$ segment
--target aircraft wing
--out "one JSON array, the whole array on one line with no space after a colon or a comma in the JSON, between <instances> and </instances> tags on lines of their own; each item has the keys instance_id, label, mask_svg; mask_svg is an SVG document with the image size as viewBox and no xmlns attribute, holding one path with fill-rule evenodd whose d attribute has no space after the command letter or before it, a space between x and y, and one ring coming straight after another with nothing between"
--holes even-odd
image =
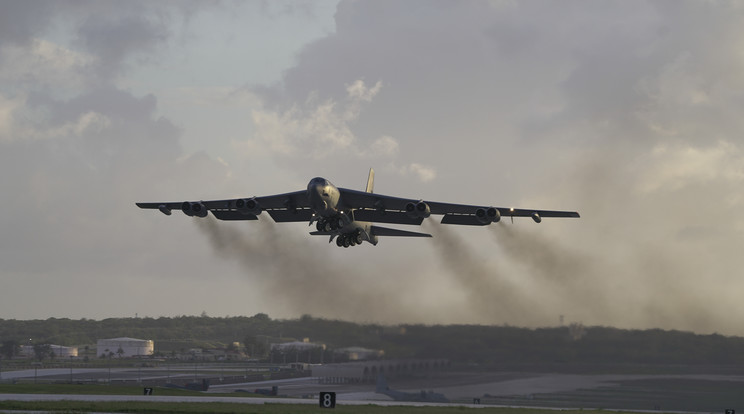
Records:
<instances>
[{"instance_id":1,"label":"aircraft wing","mask_svg":"<svg viewBox=\"0 0 744 414\"><path fill-rule=\"evenodd\" d=\"M433 237L429 234L425 233L413 232L395 229L376 226L371 226L370 232L371 230L372 235L381 236L411 237Z\"/></svg>"},{"instance_id":2,"label":"aircraft wing","mask_svg":"<svg viewBox=\"0 0 744 414\"><path fill-rule=\"evenodd\" d=\"M135 203L139 207L145 209L157 209L170 216L171 210L181 210L189 216L205 216L210 210L215 217L221 220L256 220L261 211L266 211L277 222L309 221L312 213L306 191L297 191L295 192L260 197L240 198L220 200L173 202L157 202Z\"/></svg>"},{"instance_id":3,"label":"aircraft wing","mask_svg":"<svg viewBox=\"0 0 744 414\"><path fill-rule=\"evenodd\" d=\"M413 223L402 223L403 219L397 219L401 213L408 215L407 208L424 202L430 214L443 215L442 223L448 224L471 225L486 225L498 220L484 220L483 215L490 209L498 210L498 217L530 217L538 223L543 218L579 218L579 212L530 209L522 209L458 204L438 202L396 197L347 189L339 188L341 195L341 201L347 208L360 209L354 215L364 215L367 221L396 222L403 224L415 224ZM395 221L387 221L383 218L388 214L397 215ZM496 213L491 213L493 217Z\"/></svg>"},{"instance_id":4,"label":"aircraft wing","mask_svg":"<svg viewBox=\"0 0 744 414\"><path fill-rule=\"evenodd\" d=\"M432 237L432 235L427 233L414 232L396 229L377 226L371 226L370 230L370 234L374 236L384 236L407 237ZM330 236L334 236L337 234L333 232L315 231L308 233L312 235Z\"/></svg>"}]
</instances>

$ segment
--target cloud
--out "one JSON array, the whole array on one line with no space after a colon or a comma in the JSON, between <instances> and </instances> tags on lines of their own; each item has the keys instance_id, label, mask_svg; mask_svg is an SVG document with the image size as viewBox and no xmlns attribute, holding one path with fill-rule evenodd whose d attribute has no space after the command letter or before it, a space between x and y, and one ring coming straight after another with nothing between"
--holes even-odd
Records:
<instances>
[{"instance_id":1,"label":"cloud","mask_svg":"<svg viewBox=\"0 0 744 414\"><path fill-rule=\"evenodd\" d=\"M91 55L70 49L45 39L34 38L21 45L12 43L0 46L0 62L3 62L0 79L14 86L8 89L18 90L21 86L37 89L43 86L66 90L83 85L89 73L86 68L94 62Z\"/></svg>"},{"instance_id":2,"label":"cloud","mask_svg":"<svg viewBox=\"0 0 744 414\"><path fill-rule=\"evenodd\" d=\"M580 220L546 220L537 227L524 228L517 218L512 228L446 228L449 244L464 251L473 271L455 259L437 263L446 240L384 240L378 247L352 252L326 247L308 250L333 262L350 260L418 279L407 287L422 285L391 313L376 310L375 316L430 321L487 321L464 305L469 300L533 325L555 323L559 314L588 323L741 332L741 317L725 310L736 308L744 224L741 208L744 67L741 20L744 11L737 3L684 1L644 3L520 2L339 1L333 30L307 40L291 29L261 40L262 48L244 48L251 40L231 27L256 9L227 3L68 2L9 2L0 19L0 173L16 179L1 182L7 214L2 219L2 269L15 275L44 272L141 274L159 280L188 279L191 287L204 273L217 274L228 284L260 277L211 252L208 241L189 221L153 217L131 207L133 201L219 198L297 190L312 176L323 175L342 187L359 188L369 165L377 170L376 190L384 194L465 203L581 211ZM258 63L294 62L274 85L261 85L248 65L243 80L227 79L216 69L234 62L196 49L233 36L223 49ZM262 17L281 25L285 15L318 12L313 3L272 5ZM500 287L514 295L493 306L473 285L498 296ZM208 8L217 12L191 26L194 14ZM311 300L312 307L328 316L344 315ZM441 303L464 310L453 316L437 311ZM282 312L285 307L265 303L267 313ZM228 310L231 301L215 300L213 306ZM283 240L297 249L309 240ZM206 65L196 64L194 58L214 56ZM179 113L179 99L193 107ZM308 267L317 266L313 259L299 258ZM300 51L285 46L305 42ZM218 38L209 24L221 25ZM713 297L721 310L708 307ZM338 308L353 311L353 302Z\"/></svg>"},{"instance_id":3,"label":"cloud","mask_svg":"<svg viewBox=\"0 0 744 414\"><path fill-rule=\"evenodd\" d=\"M252 116L256 129L254 137L248 144L251 148L265 148L282 156L299 157L308 154L313 158L320 159L338 155L347 151L359 153L357 139L351 129L351 125L359 118L362 103L371 101L381 88L380 81L373 88L367 88L362 80L357 80L347 88L347 95L343 102L337 102L332 99L320 100L316 94L311 94L302 106L294 105L287 109L274 111L262 109L253 111Z\"/></svg>"},{"instance_id":4,"label":"cloud","mask_svg":"<svg viewBox=\"0 0 744 414\"><path fill-rule=\"evenodd\" d=\"M399 145L398 141L393 138L389 136L382 136L373 142L370 146L370 152L372 156L378 155L392 157L398 154L399 150Z\"/></svg>"},{"instance_id":5,"label":"cloud","mask_svg":"<svg viewBox=\"0 0 744 414\"><path fill-rule=\"evenodd\" d=\"M108 11L90 15L78 28L78 41L93 55L97 58L96 63L97 71L101 77L108 77L118 74L126 68L125 62L131 57L137 56L145 57L169 39L168 26L163 20L165 16L158 16L151 18L152 14L132 13L116 14Z\"/></svg>"},{"instance_id":6,"label":"cloud","mask_svg":"<svg viewBox=\"0 0 744 414\"><path fill-rule=\"evenodd\" d=\"M678 191L691 184L707 184L713 182L717 185L729 185L733 187L744 181L744 157L738 146L729 142L721 141L712 146L703 148L681 144L659 144L646 156L642 157L641 162L645 168L639 182L639 190L644 193L659 191Z\"/></svg>"},{"instance_id":7,"label":"cloud","mask_svg":"<svg viewBox=\"0 0 744 414\"><path fill-rule=\"evenodd\" d=\"M416 163L412 163L407 169L412 172L418 176L421 181L426 182L432 181L436 176L435 170L429 167L426 167Z\"/></svg>"}]
</instances>

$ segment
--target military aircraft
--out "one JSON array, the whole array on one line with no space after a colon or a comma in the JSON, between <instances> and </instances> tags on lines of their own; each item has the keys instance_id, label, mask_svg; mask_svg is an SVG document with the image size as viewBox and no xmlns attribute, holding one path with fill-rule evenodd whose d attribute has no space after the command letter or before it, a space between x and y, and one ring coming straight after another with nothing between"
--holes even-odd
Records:
<instances>
[{"instance_id":1,"label":"military aircraft","mask_svg":"<svg viewBox=\"0 0 744 414\"><path fill-rule=\"evenodd\" d=\"M578 212L522 209L445 203L387 196L374 193L374 170L370 168L366 191L338 188L325 178L317 177L310 180L306 190L267 196L207 201L159 202L135 203L139 207L145 209L157 209L167 215L171 215L171 211L179 209L188 216L204 218L211 212L219 220L258 220L257 216L266 211L275 222L307 222L311 225L316 223L316 231L311 231L311 235L329 236L329 243L335 239L339 247L355 246L365 241L377 246L379 236L431 237L430 234L377 226L371 223L419 225L432 214L443 215L441 223L460 225L482 226L501 221L502 217L530 217L538 224L544 217L579 218Z\"/></svg>"},{"instance_id":2,"label":"military aircraft","mask_svg":"<svg viewBox=\"0 0 744 414\"><path fill-rule=\"evenodd\" d=\"M416 393L407 392L390 389L383 374L379 374L377 379L376 392L377 393L386 395L396 401L427 402L449 403L450 401L444 394L422 390Z\"/></svg>"}]
</instances>

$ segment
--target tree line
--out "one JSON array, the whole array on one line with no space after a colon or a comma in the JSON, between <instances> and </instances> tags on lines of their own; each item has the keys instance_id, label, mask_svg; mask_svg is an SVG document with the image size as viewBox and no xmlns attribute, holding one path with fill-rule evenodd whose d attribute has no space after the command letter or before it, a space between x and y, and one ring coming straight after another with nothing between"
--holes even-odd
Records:
<instances>
[{"instance_id":1,"label":"tree line","mask_svg":"<svg viewBox=\"0 0 744 414\"><path fill-rule=\"evenodd\" d=\"M130 337L154 340L156 354L163 355L192 348L233 348L236 341L251 357L268 360L274 357L270 352L271 343L305 339L325 345L324 361L332 361L335 349L354 346L384 351L385 358L446 358L455 363L472 364L604 363L744 365L744 338L716 334L704 335L672 330L627 330L608 327L586 327L575 324L568 326L544 328L523 328L507 326L467 325L397 325L363 324L305 316L295 319L272 319L266 314L232 317L211 317L204 315L197 316L92 319L0 320L0 352L5 359L17 355L18 345L38 345L51 344L80 347L94 345L99 338Z\"/></svg>"}]
</instances>

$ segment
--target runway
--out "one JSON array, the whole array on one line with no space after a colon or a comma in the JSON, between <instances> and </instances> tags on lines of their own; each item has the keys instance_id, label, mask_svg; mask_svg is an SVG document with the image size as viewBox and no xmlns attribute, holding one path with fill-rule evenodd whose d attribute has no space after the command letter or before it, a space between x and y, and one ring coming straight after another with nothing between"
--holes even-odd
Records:
<instances>
[{"instance_id":1,"label":"runway","mask_svg":"<svg viewBox=\"0 0 744 414\"><path fill-rule=\"evenodd\" d=\"M501 372L480 373L464 372L451 372L440 375L414 378L394 378L387 381L392 389L412 393L428 390L443 394L455 405L473 407L491 406L557 408L595 408L633 411L696 412L717 412L744 407L744 376L731 375L679 374L638 375L624 374L580 374ZM32 401L37 400L202 402L215 402L251 404L280 403L318 405L318 393L326 391L337 392L337 403L345 405L371 404L382 405L443 405L439 403L393 401L389 396L375 393L375 384L323 384L318 378L308 377L254 382L220 383L220 377L213 377L210 390L199 396L170 396L156 395L87 395L1 394L0 400ZM195 379L194 367L171 367L167 369L160 368L117 368L111 370L111 378L132 385L148 386L148 381L162 381L166 376L179 385ZM7 372L3 372L3 381L21 380L27 383L36 375L40 381L66 381L70 376L70 369L41 369ZM105 383L110 375L107 368L73 369L72 376L77 381L88 383ZM245 393L278 386L280 397L247 397ZM225 373L235 378L236 371L203 367L198 373ZM235 398L215 394L235 393ZM480 405L472 403L476 399L480 400Z\"/></svg>"},{"instance_id":2,"label":"runway","mask_svg":"<svg viewBox=\"0 0 744 414\"><path fill-rule=\"evenodd\" d=\"M76 401L99 402L153 402L176 403L226 403L259 405L268 404L300 404L317 406L320 402L316 399L280 398L226 397L205 395L201 396L166 396L104 395L78 395L70 394L66 395L52 394L0 394L0 401ZM368 401L344 400L339 404L348 405L367 405L372 404L384 406L447 406L451 405L481 408L486 406L467 404L451 404L416 402L388 401Z\"/></svg>"}]
</instances>

